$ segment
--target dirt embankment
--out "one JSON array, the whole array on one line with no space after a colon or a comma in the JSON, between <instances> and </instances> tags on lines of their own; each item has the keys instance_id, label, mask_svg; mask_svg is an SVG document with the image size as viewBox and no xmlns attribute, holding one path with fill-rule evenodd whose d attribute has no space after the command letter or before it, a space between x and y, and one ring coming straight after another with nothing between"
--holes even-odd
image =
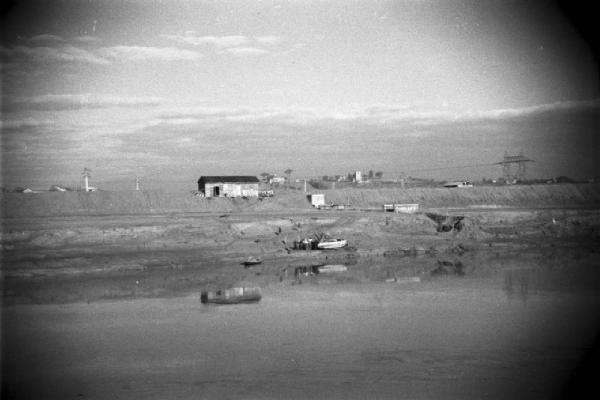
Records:
<instances>
[{"instance_id":1,"label":"dirt embankment","mask_svg":"<svg viewBox=\"0 0 600 400\"><path fill-rule=\"evenodd\" d=\"M596 207L600 206L600 184L561 184L563 185L491 186L478 186L470 188L410 188L406 189L394 188L387 188L367 190L352 189L332 190L323 191L328 201L339 204L346 204L357 205L361 207L372 207L379 208L386 203L415 203L425 208L464 207L475 206L497 206L530 208L534 207L564 207L568 208L581 206Z\"/></svg>"},{"instance_id":2,"label":"dirt embankment","mask_svg":"<svg viewBox=\"0 0 600 400\"><path fill-rule=\"evenodd\" d=\"M393 265L395 277L430 271L441 260L469 267L478 263L467 258L493 250L493 254L544 248L551 254L557 246L569 246L577 251L597 247L600 237L600 212L594 210L496 211L477 211L462 214L460 229L454 223L451 230L440 230L440 223L425 214L401 214L367 211L316 211L291 215L285 218L264 214L237 214L188 217L158 216L126 217L108 220L103 217L59 219L41 228L21 224L19 229L8 229L2 238L2 297L6 303L27 303L70 302L139 297L171 296L207 288L227 287L245 282L262 286L293 281L295 267L327 263L352 265L351 272L334 278L359 282L385 276L389 272L384 265ZM294 242L317 234L347 238L350 247L335 251L304 250L294 249ZM260 256L264 262L259 266L245 269L242 263L248 256Z\"/></svg>"},{"instance_id":3,"label":"dirt embankment","mask_svg":"<svg viewBox=\"0 0 600 400\"><path fill-rule=\"evenodd\" d=\"M296 190L277 190L274 197L262 200L248 199L204 198L194 195L190 192L142 191L123 191L119 192L103 191L86 193L82 192L14 193L5 193L0 196L2 214L4 218L98 215L149 214L159 214L171 212L257 212L303 210L311 208L304 192ZM536 207L596 207L600 205L600 184L564 184L558 185L504 186L484 186L469 188L416 188L402 189L398 188L370 189L355 188L319 191L325 194L327 202L350 205L355 208L381 208L383 204L396 203L418 203L422 208L482 206Z\"/></svg>"}]
</instances>

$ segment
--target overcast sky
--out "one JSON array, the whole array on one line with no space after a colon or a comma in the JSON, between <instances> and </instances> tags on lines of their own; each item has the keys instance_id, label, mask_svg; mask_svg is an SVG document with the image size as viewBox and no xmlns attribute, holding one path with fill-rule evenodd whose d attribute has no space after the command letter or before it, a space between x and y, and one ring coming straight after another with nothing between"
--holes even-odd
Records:
<instances>
[{"instance_id":1,"label":"overcast sky","mask_svg":"<svg viewBox=\"0 0 600 400\"><path fill-rule=\"evenodd\" d=\"M296 176L344 174L353 170L382 171L388 177L404 174L450 180L501 176L501 167L456 168L500 161L505 153L523 153L536 161L529 166L529 177L571 176L581 179L598 175L598 127L600 103L597 58L583 35L554 2L518 1L409 0L383 1L117 1L16 1L2 13L2 185L46 188L53 184L81 184L84 166L92 170L92 184L108 189L133 188L136 175L148 188L166 184L192 190L199 175L281 173L290 167Z\"/></svg>"}]
</instances>

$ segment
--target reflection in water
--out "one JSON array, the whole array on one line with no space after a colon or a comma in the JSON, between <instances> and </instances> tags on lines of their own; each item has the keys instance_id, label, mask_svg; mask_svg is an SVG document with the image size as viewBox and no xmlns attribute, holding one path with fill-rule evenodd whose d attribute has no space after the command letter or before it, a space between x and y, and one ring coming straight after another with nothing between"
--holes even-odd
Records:
<instances>
[{"instance_id":1,"label":"reflection in water","mask_svg":"<svg viewBox=\"0 0 600 400\"><path fill-rule=\"evenodd\" d=\"M466 274L464 266L461 261L455 261L457 262L442 260L438 260L437 264L437 268L431 271L431 276L440 275L452 275L463 276Z\"/></svg>"},{"instance_id":2,"label":"reflection in water","mask_svg":"<svg viewBox=\"0 0 600 400\"><path fill-rule=\"evenodd\" d=\"M265 289L260 304L206 307L195 298L148 299L53 306L29 306L7 307L3 316L7 335L3 364L4 382L8 383L15 398L259 398L304 399L309 398L362 399L430 398L541 399L558 398L598 333L600 254L556 250L551 258L540 252L467 252L445 263L432 256L376 259L363 259L343 274L357 277L350 284L294 285L279 282ZM383 283L389 276L429 278L401 285ZM510 301L514 296L528 301ZM437 270L448 273L431 274Z\"/></svg>"},{"instance_id":3,"label":"reflection in water","mask_svg":"<svg viewBox=\"0 0 600 400\"><path fill-rule=\"evenodd\" d=\"M526 301L529 294L530 286L530 276L532 273L532 271L528 269L521 269L517 270L511 269L505 271L504 276L504 285L503 289L509 298L514 297L518 297L524 301Z\"/></svg>"}]
</instances>

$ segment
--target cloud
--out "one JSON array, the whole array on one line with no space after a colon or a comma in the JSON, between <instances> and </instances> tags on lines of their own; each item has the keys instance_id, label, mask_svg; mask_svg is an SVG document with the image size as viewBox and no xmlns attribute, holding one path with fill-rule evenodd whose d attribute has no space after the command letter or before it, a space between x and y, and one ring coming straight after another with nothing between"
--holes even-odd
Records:
<instances>
[{"instance_id":1,"label":"cloud","mask_svg":"<svg viewBox=\"0 0 600 400\"><path fill-rule=\"evenodd\" d=\"M236 35L214 36L210 35L200 36L194 31L189 31L182 35L160 35L160 37L182 44L197 46L202 45L211 45L217 48L221 54L225 53L236 54L264 54L269 51L255 47L249 45L254 42L259 45L264 45L271 46L279 44L282 40L281 36L271 35L266 35L254 37L250 37L241 35Z\"/></svg>"},{"instance_id":2,"label":"cloud","mask_svg":"<svg viewBox=\"0 0 600 400\"><path fill-rule=\"evenodd\" d=\"M359 126L366 128L390 129L406 127L411 128L419 128L421 133L426 128L482 124L507 122L565 114L572 115L583 112L598 112L600 108L600 100L560 102L513 109L497 109L478 112L467 111L451 112L444 108L429 109L421 106L417 107L408 105L377 105L370 107L342 112L311 108L292 107L284 108L264 108L242 107L229 108L219 107L182 107L162 111L153 122L153 126L162 125L193 126L198 127L205 126L258 125L288 127L328 126L348 129Z\"/></svg>"},{"instance_id":3,"label":"cloud","mask_svg":"<svg viewBox=\"0 0 600 400\"><path fill-rule=\"evenodd\" d=\"M254 47L235 47L231 48L228 48L220 51L219 54L230 54L238 56L246 56L261 55L270 53L269 51L262 49Z\"/></svg>"},{"instance_id":4,"label":"cloud","mask_svg":"<svg viewBox=\"0 0 600 400\"><path fill-rule=\"evenodd\" d=\"M44 179L54 180L61 170L66 174L75 165L93 162L112 166L106 177L113 177L120 170L139 165L181 171L187 168L212 168L211 173L237 173L237 168L250 171L266 168L292 167L308 174L308 169L331 172L350 170L366 165L386 171L431 168L467 160L477 164L501 157L505 150L523 149L528 156L535 159L544 176L575 173L587 176L594 171L594 125L600 105L600 100L559 102L519 108L489 110L481 112L451 112L441 109L427 109L421 106L383 104L341 112L315 108L287 107L226 107L186 106L164 103L154 98L67 94L38 96L20 99L24 107L34 103L40 109L84 109L78 116L91 114L84 107L132 106L161 103L157 106L130 113L116 113L111 109L94 113L105 117L91 120L75 117L75 113L29 113L31 117L4 121L1 126L6 135L3 146L12 149L7 165L17 174L15 180L28 178L31 164L42 169ZM259 154L268 154L268 161L254 157ZM235 158L235 166L222 161ZM491 177L495 170L484 173ZM551 161L542 165L543 158Z\"/></svg>"},{"instance_id":5,"label":"cloud","mask_svg":"<svg viewBox=\"0 0 600 400\"><path fill-rule=\"evenodd\" d=\"M10 48L4 47L0 48L0 54L10 62L20 62L24 63L29 62L41 63L56 62L66 63L75 62L86 63L100 65L106 65L110 62L104 58L97 55L90 51L79 48L69 45L63 45L59 47L37 46L33 47L27 46L15 46Z\"/></svg>"},{"instance_id":6,"label":"cloud","mask_svg":"<svg viewBox=\"0 0 600 400\"><path fill-rule=\"evenodd\" d=\"M129 107L152 106L158 106L166 101L158 97L135 97L119 96L99 94L52 94L45 95L8 99L2 108L25 110L42 110L46 111L71 110L89 108Z\"/></svg>"},{"instance_id":7,"label":"cloud","mask_svg":"<svg viewBox=\"0 0 600 400\"><path fill-rule=\"evenodd\" d=\"M197 46L200 45L213 45L219 48L223 48L241 46L247 44L250 40L245 36L239 35L217 36L200 36L191 30L182 35L160 35L160 37L174 41L178 43Z\"/></svg>"},{"instance_id":8,"label":"cloud","mask_svg":"<svg viewBox=\"0 0 600 400\"><path fill-rule=\"evenodd\" d=\"M199 53L194 51L179 49L171 47L154 47L132 46L115 46L111 47L104 47L99 49L98 52L103 58L116 61L146 61L150 60L161 61L194 61L199 59L203 56Z\"/></svg>"},{"instance_id":9,"label":"cloud","mask_svg":"<svg viewBox=\"0 0 600 400\"><path fill-rule=\"evenodd\" d=\"M274 45L275 45L281 42L281 37L272 35L268 35L264 36L260 36L256 37L256 41L261 44Z\"/></svg>"},{"instance_id":10,"label":"cloud","mask_svg":"<svg viewBox=\"0 0 600 400\"><path fill-rule=\"evenodd\" d=\"M575 101L569 101L557 102L549 104L544 104L520 108L499 109L473 113L466 113L462 116L466 118L483 119L508 119L555 112L561 112L581 110L596 110L600 109L600 99L593 99L595 100Z\"/></svg>"},{"instance_id":11,"label":"cloud","mask_svg":"<svg viewBox=\"0 0 600 400\"><path fill-rule=\"evenodd\" d=\"M0 120L0 128L3 130L19 130L29 128L47 127L55 124L55 120L39 119L30 117L25 119L5 120Z\"/></svg>"},{"instance_id":12,"label":"cloud","mask_svg":"<svg viewBox=\"0 0 600 400\"><path fill-rule=\"evenodd\" d=\"M37 42L56 43L62 43L66 41L61 37L56 35L46 34L40 34L42 35L37 35L30 38L29 40L32 42Z\"/></svg>"},{"instance_id":13,"label":"cloud","mask_svg":"<svg viewBox=\"0 0 600 400\"><path fill-rule=\"evenodd\" d=\"M83 43L87 43L91 44L92 43L96 43L101 42L101 39L97 37L93 36L85 35L83 36L78 36L73 38L75 41Z\"/></svg>"},{"instance_id":14,"label":"cloud","mask_svg":"<svg viewBox=\"0 0 600 400\"><path fill-rule=\"evenodd\" d=\"M0 53L4 67L11 66L27 69L30 63L38 64L59 63L83 63L97 65L108 65L116 61L120 62L127 61L135 62L152 60L159 61L194 61L201 58L202 54L194 51L169 47L120 46L93 48L84 48L65 43L63 39L52 35L40 35L30 39L31 42L44 42L44 45L36 45L32 46L20 45L10 47L0 46ZM80 36L73 39L81 44L95 44L101 40L92 36Z\"/></svg>"}]
</instances>

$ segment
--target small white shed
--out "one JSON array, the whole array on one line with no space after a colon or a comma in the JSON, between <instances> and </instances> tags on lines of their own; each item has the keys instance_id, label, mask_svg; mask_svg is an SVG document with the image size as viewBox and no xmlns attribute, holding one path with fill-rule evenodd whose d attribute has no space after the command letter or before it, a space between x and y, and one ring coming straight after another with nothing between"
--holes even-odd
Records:
<instances>
[{"instance_id":1,"label":"small white shed","mask_svg":"<svg viewBox=\"0 0 600 400\"><path fill-rule=\"evenodd\" d=\"M316 208L317 208L320 206L325 205L325 195L323 194L312 194L310 195L311 205Z\"/></svg>"}]
</instances>

